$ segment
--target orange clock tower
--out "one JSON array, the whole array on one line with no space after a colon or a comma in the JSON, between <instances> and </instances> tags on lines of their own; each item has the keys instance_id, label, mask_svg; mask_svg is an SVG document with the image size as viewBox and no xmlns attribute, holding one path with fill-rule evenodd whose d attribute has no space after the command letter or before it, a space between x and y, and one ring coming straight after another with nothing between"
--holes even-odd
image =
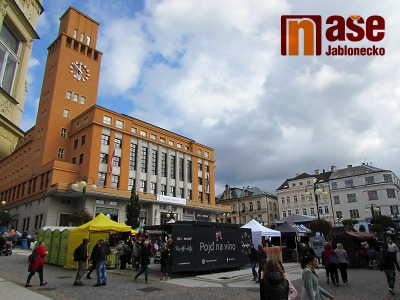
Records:
<instances>
[{"instance_id":1,"label":"orange clock tower","mask_svg":"<svg viewBox=\"0 0 400 300\"><path fill-rule=\"evenodd\" d=\"M99 23L71 7L60 17L60 26L58 36L48 48L48 53L37 116L35 130L35 137L39 140L46 141L46 144L37 143L39 148L34 149L39 152L38 167L56 159L67 161L67 154L62 152L69 148L69 134L71 130L71 120L96 104L102 53L96 49L98 30Z\"/></svg>"}]
</instances>

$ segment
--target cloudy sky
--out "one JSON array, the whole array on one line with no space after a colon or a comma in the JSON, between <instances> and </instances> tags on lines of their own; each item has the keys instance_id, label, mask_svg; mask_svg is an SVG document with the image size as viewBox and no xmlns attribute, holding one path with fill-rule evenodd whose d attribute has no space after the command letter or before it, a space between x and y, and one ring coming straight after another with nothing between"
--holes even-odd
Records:
<instances>
[{"instance_id":1,"label":"cloudy sky","mask_svg":"<svg viewBox=\"0 0 400 300\"><path fill-rule=\"evenodd\" d=\"M37 29L41 39L34 42L29 77L28 93L22 127L25 131L34 125L46 56L46 49L57 34L60 17L70 5L101 23L97 48L104 53L101 73L98 104L118 112L124 112L134 117L183 135L215 149L216 169L216 192L221 193L225 184L238 187L256 186L272 193L284 180L303 172L313 173L315 169L329 170L332 165L342 168L349 164L371 163L377 167L393 170L400 177L400 117L399 113L400 95L399 75L400 69L400 0L354 0L350 1L290 0L167 0L163 1L115 0L42 0L45 11L40 17ZM352 47L369 47L373 45L385 48L385 56L324 56L329 44L324 35L325 24L323 30L323 56L280 56L281 15L321 15L323 22L331 15L339 15L346 19L351 15L360 15L365 19L372 15L381 15L385 20L385 37L382 42L372 43L367 40L357 43L347 41L340 44Z\"/></svg>"}]
</instances>

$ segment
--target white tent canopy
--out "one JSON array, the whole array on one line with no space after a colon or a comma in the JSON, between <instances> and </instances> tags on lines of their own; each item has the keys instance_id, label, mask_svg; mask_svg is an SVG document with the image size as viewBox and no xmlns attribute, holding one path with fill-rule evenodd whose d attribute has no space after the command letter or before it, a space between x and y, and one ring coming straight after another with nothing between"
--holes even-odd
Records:
<instances>
[{"instance_id":1,"label":"white tent canopy","mask_svg":"<svg viewBox=\"0 0 400 300\"><path fill-rule=\"evenodd\" d=\"M261 244L262 239L263 235L265 237L281 237L281 232L267 228L256 221L256 220L252 219L251 221L241 227L242 228L250 228L252 231L252 243L257 246L259 244Z\"/></svg>"}]
</instances>

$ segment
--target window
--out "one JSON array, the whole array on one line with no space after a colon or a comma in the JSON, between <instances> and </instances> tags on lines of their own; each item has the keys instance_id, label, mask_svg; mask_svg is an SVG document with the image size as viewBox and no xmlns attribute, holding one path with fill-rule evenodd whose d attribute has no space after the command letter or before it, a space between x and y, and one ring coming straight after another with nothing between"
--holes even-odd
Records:
<instances>
[{"instance_id":1,"label":"window","mask_svg":"<svg viewBox=\"0 0 400 300\"><path fill-rule=\"evenodd\" d=\"M140 180L140 187L139 191L143 193L146 193L147 192L146 187L146 181L144 180Z\"/></svg>"},{"instance_id":2,"label":"window","mask_svg":"<svg viewBox=\"0 0 400 300\"><path fill-rule=\"evenodd\" d=\"M81 96L81 98L80 103L84 105L86 102L86 97L85 96Z\"/></svg>"},{"instance_id":3,"label":"window","mask_svg":"<svg viewBox=\"0 0 400 300\"><path fill-rule=\"evenodd\" d=\"M176 177L176 165L175 167L176 157L173 155L171 155L170 162L171 163L170 168L170 177L171 179L175 179Z\"/></svg>"},{"instance_id":4,"label":"window","mask_svg":"<svg viewBox=\"0 0 400 300\"><path fill-rule=\"evenodd\" d=\"M311 207L310 210L310 215L315 216L315 211L314 207Z\"/></svg>"},{"instance_id":5,"label":"window","mask_svg":"<svg viewBox=\"0 0 400 300\"><path fill-rule=\"evenodd\" d=\"M203 194L200 190L198 193L198 198L200 203L203 203Z\"/></svg>"},{"instance_id":6,"label":"window","mask_svg":"<svg viewBox=\"0 0 400 300\"><path fill-rule=\"evenodd\" d=\"M374 177L372 176L367 176L369 177L365 177L365 184L367 185L374 184Z\"/></svg>"},{"instance_id":7,"label":"window","mask_svg":"<svg viewBox=\"0 0 400 300\"><path fill-rule=\"evenodd\" d=\"M352 194L347 194L347 197L348 203L355 202L357 202L356 198L356 194L354 193L350 193Z\"/></svg>"},{"instance_id":8,"label":"window","mask_svg":"<svg viewBox=\"0 0 400 300\"><path fill-rule=\"evenodd\" d=\"M113 173L112 178L111 187L114 188L118 188L119 186L119 177L118 175L114 175Z\"/></svg>"},{"instance_id":9,"label":"window","mask_svg":"<svg viewBox=\"0 0 400 300\"><path fill-rule=\"evenodd\" d=\"M340 219L344 218L343 217L342 211L336 211L336 218Z\"/></svg>"},{"instance_id":10,"label":"window","mask_svg":"<svg viewBox=\"0 0 400 300\"><path fill-rule=\"evenodd\" d=\"M65 118L69 118L70 112L68 109L64 109L63 116Z\"/></svg>"},{"instance_id":11,"label":"window","mask_svg":"<svg viewBox=\"0 0 400 300\"><path fill-rule=\"evenodd\" d=\"M301 196L301 201L304 202L305 202L305 198L303 194Z\"/></svg>"},{"instance_id":12,"label":"window","mask_svg":"<svg viewBox=\"0 0 400 300\"><path fill-rule=\"evenodd\" d=\"M202 163L198 163L198 171L202 171Z\"/></svg>"},{"instance_id":13,"label":"window","mask_svg":"<svg viewBox=\"0 0 400 300\"><path fill-rule=\"evenodd\" d=\"M141 172L143 173L147 173L147 160L148 148L144 146L142 146L142 150L141 167Z\"/></svg>"},{"instance_id":14,"label":"window","mask_svg":"<svg viewBox=\"0 0 400 300\"><path fill-rule=\"evenodd\" d=\"M124 128L124 122L120 120L116 120L116 127L122 129Z\"/></svg>"},{"instance_id":15,"label":"window","mask_svg":"<svg viewBox=\"0 0 400 300\"><path fill-rule=\"evenodd\" d=\"M324 212L325 214L329 214L329 207L328 206L324 206Z\"/></svg>"},{"instance_id":16,"label":"window","mask_svg":"<svg viewBox=\"0 0 400 300\"><path fill-rule=\"evenodd\" d=\"M383 175L384 181L385 182L392 182L392 175L390 174L385 174Z\"/></svg>"},{"instance_id":17,"label":"window","mask_svg":"<svg viewBox=\"0 0 400 300\"><path fill-rule=\"evenodd\" d=\"M302 214L305 215L307 215L307 209L305 208L302 209Z\"/></svg>"},{"instance_id":18,"label":"window","mask_svg":"<svg viewBox=\"0 0 400 300\"><path fill-rule=\"evenodd\" d=\"M128 181L128 189L131 190L133 189L131 188L135 186L135 179L133 178L129 178Z\"/></svg>"},{"instance_id":19,"label":"window","mask_svg":"<svg viewBox=\"0 0 400 300\"><path fill-rule=\"evenodd\" d=\"M147 136L147 132L143 130L140 130L140 135L146 137Z\"/></svg>"},{"instance_id":20,"label":"window","mask_svg":"<svg viewBox=\"0 0 400 300\"><path fill-rule=\"evenodd\" d=\"M283 211L282 214L283 219L284 218L287 217L286 211Z\"/></svg>"},{"instance_id":21,"label":"window","mask_svg":"<svg viewBox=\"0 0 400 300\"><path fill-rule=\"evenodd\" d=\"M75 102L78 102L79 96L76 92L74 95L73 101Z\"/></svg>"},{"instance_id":22,"label":"window","mask_svg":"<svg viewBox=\"0 0 400 300\"><path fill-rule=\"evenodd\" d=\"M390 206L390 214L394 216L397 216L399 213L399 207L397 206Z\"/></svg>"},{"instance_id":23,"label":"window","mask_svg":"<svg viewBox=\"0 0 400 300\"><path fill-rule=\"evenodd\" d=\"M72 163L75 164L76 164L76 157L73 157L72 159Z\"/></svg>"},{"instance_id":24,"label":"window","mask_svg":"<svg viewBox=\"0 0 400 300\"><path fill-rule=\"evenodd\" d=\"M333 196L334 204L340 204L340 200L339 196Z\"/></svg>"},{"instance_id":25,"label":"window","mask_svg":"<svg viewBox=\"0 0 400 300\"><path fill-rule=\"evenodd\" d=\"M205 150L204 155L207 159L209 157L209 153L210 152L206 151Z\"/></svg>"},{"instance_id":26,"label":"window","mask_svg":"<svg viewBox=\"0 0 400 300\"><path fill-rule=\"evenodd\" d=\"M63 158L64 153L64 149L62 148L58 148L58 156L57 154L58 158Z\"/></svg>"},{"instance_id":27,"label":"window","mask_svg":"<svg viewBox=\"0 0 400 300\"><path fill-rule=\"evenodd\" d=\"M20 47L21 43L16 36L4 22L0 34L0 72L1 70L0 76L1 78L0 85L6 92L10 94L13 85L14 77L17 67L19 58L18 56L20 53Z\"/></svg>"},{"instance_id":28,"label":"window","mask_svg":"<svg viewBox=\"0 0 400 300\"><path fill-rule=\"evenodd\" d=\"M61 138L65 138L67 134L67 129L65 128L61 128Z\"/></svg>"},{"instance_id":29,"label":"window","mask_svg":"<svg viewBox=\"0 0 400 300\"><path fill-rule=\"evenodd\" d=\"M155 140L157 139L157 136L155 134L151 134L150 137L150 139Z\"/></svg>"},{"instance_id":30,"label":"window","mask_svg":"<svg viewBox=\"0 0 400 300\"><path fill-rule=\"evenodd\" d=\"M285 202L285 198L283 197L281 197L281 204L284 204Z\"/></svg>"},{"instance_id":31,"label":"window","mask_svg":"<svg viewBox=\"0 0 400 300\"><path fill-rule=\"evenodd\" d=\"M171 186L170 189L170 196L175 197L176 195L176 190L175 186Z\"/></svg>"},{"instance_id":32,"label":"window","mask_svg":"<svg viewBox=\"0 0 400 300\"><path fill-rule=\"evenodd\" d=\"M115 148L119 148L120 150L122 143L122 139L120 138L115 138L114 141L114 146Z\"/></svg>"},{"instance_id":33,"label":"window","mask_svg":"<svg viewBox=\"0 0 400 300\"><path fill-rule=\"evenodd\" d=\"M75 29L73 34L73 38L76 39L77 37L78 31L79 30Z\"/></svg>"},{"instance_id":34,"label":"window","mask_svg":"<svg viewBox=\"0 0 400 300\"><path fill-rule=\"evenodd\" d=\"M83 135L81 138L81 145L85 145L86 141L86 135Z\"/></svg>"},{"instance_id":35,"label":"window","mask_svg":"<svg viewBox=\"0 0 400 300\"><path fill-rule=\"evenodd\" d=\"M374 191L369 191L367 192L368 196L368 200L378 200L378 195L376 190L372 190Z\"/></svg>"},{"instance_id":36,"label":"window","mask_svg":"<svg viewBox=\"0 0 400 300\"><path fill-rule=\"evenodd\" d=\"M184 180L184 160L183 158L179 158L179 167L178 165L179 171L178 171L179 173L179 180L182 181Z\"/></svg>"},{"instance_id":37,"label":"window","mask_svg":"<svg viewBox=\"0 0 400 300\"><path fill-rule=\"evenodd\" d=\"M182 144L181 143L177 143L177 148L181 149L182 148Z\"/></svg>"},{"instance_id":38,"label":"window","mask_svg":"<svg viewBox=\"0 0 400 300\"><path fill-rule=\"evenodd\" d=\"M288 210L287 213L289 217L291 214L291 210Z\"/></svg>"},{"instance_id":39,"label":"window","mask_svg":"<svg viewBox=\"0 0 400 300\"><path fill-rule=\"evenodd\" d=\"M345 180L345 188L353 188L354 187L352 178L351 180Z\"/></svg>"},{"instance_id":40,"label":"window","mask_svg":"<svg viewBox=\"0 0 400 300\"><path fill-rule=\"evenodd\" d=\"M165 184L161 184L161 195L166 195L167 193L167 186Z\"/></svg>"},{"instance_id":41,"label":"window","mask_svg":"<svg viewBox=\"0 0 400 300\"><path fill-rule=\"evenodd\" d=\"M79 155L79 164L82 164L84 161L84 154L83 153Z\"/></svg>"},{"instance_id":42,"label":"window","mask_svg":"<svg viewBox=\"0 0 400 300\"><path fill-rule=\"evenodd\" d=\"M162 177L166 177L167 169L166 163L167 155L166 153L162 153L161 158L161 175Z\"/></svg>"},{"instance_id":43,"label":"window","mask_svg":"<svg viewBox=\"0 0 400 300\"><path fill-rule=\"evenodd\" d=\"M119 167L120 165L121 157L115 156L114 157L112 162L113 166L117 166Z\"/></svg>"},{"instance_id":44,"label":"window","mask_svg":"<svg viewBox=\"0 0 400 300\"><path fill-rule=\"evenodd\" d=\"M198 155L202 155L202 150L200 149L198 149Z\"/></svg>"},{"instance_id":45,"label":"window","mask_svg":"<svg viewBox=\"0 0 400 300\"><path fill-rule=\"evenodd\" d=\"M108 154L106 153L100 153L100 163L104 163L107 164L108 162Z\"/></svg>"},{"instance_id":46,"label":"window","mask_svg":"<svg viewBox=\"0 0 400 300\"><path fill-rule=\"evenodd\" d=\"M277 204L275 203L273 203L273 210L275 210L276 212L277 208Z\"/></svg>"},{"instance_id":47,"label":"window","mask_svg":"<svg viewBox=\"0 0 400 300\"><path fill-rule=\"evenodd\" d=\"M137 145L133 143L131 143L130 152L130 170L136 170L136 164L137 156L136 158L137 149Z\"/></svg>"},{"instance_id":48,"label":"window","mask_svg":"<svg viewBox=\"0 0 400 300\"><path fill-rule=\"evenodd\" d=\"M106 173L100 172L98 174L98 186L105 186L106 178Z\"/></svg>"},{"instance_id":49,"label":"window","mask_svg":"<svg viewBox=\"0 0 400 300\"><path fill-rule=\"evenodd\" d=\"M187 163L187 180L190 184L192 181L192 165L190 160L188 160Z\"/></svg>"},{"instance_id":50,"label":"window","mask_svg":"<svg viewBox=\"0 0 400 300\"><path fill-rule=\"evenodd\" d=\"M294 203L297 203L298 201L298 197L296 196L294 196Z\"/></svg>"},{"instance_id":51,"label":"window","mask_svg":"<svg viewBox=\"0 0 400 300\"><path fill-rule=\"evenodd\" d=\"M241 211L244 212L245 212L245 205L243 202L241 206L242 206L242 207Z\"/></svg>"},{"instance_id":52,"label":"window","mask_svg":"<svg viewBox=\"0 0 400 300\"><path fill-rule=\"evenodd\" d=\"M169 140L168 144L171 146L175 145L174 144L174 141L170 140Z\"/></svg>"},{"instance_id":53,"label":"window","mask_svg":"<svg viewBox=\"0 0 400 300\"><path fill-rule=\"evenodd\" d=\"M295 214L298 215L299 215L299 209L295 209Z\"/></svg>"},{"instance_id":54,"label":"window","mask_svg":"<svg viewBox=\"0 0 400 300\"><path fill-rule=\"evenodd\" d=\"M80 38L80 42L83 42L84 40L84 35L85 34L81 33Z\"/></svg>"},{"instance_id":55,"label":"window","mask_svg":"<svg viewBox=\"0 0 400 300\"><path fill-rule=\"evenodd\" d=\"M387 197L390 198L396 198L395 191L394 189L388 189L386 190L387 192Z\"/></svg>"},{"instance_id":56,"label":"window","mask_svg":"<svg viewBox=\"0 0 400 300\"><path fill-rule=\"evenodd\" d=\"M355 210L350 210L350 218L359 218L359 213L358 209L353 209Z\"/></svg>"},{"instance_id":57,"label":"window","mask_svg":"<svg viewBox=\"0 0 400 300\"><path fill-rule=\"evenodd\" d=\"M78 146L78 139L75 139L74 142L74 148L75 150Z\"/></svg>"},{"instance_id":58,"label":"window","mask_svg":"<svg viewBox=\"0 0 400 300\"><path fill-rule=\"evenodd\" d=\"M101 144L108 145L109 145L110 136L105 134L103 134L102 133Z\"/></svg>"},{"instance_id":59,"label":"window","mask_svg":"<svg viewBox=\"0 0 400 300\"><path fill-rule=\"evenodd\" d=\"M184 198L184 189L183 188L179 188L179 196L180 198Z\"/></svg>"},{"instance_id":60,"label":"window","mask_svg":"<svg viewBox=\"0 0 400 300\"><path fill-rule=\"evenodd\" d=\"M87 36L86 39L86 43L89 47L91 41L91 37L89 36Z\"/></svg>"},{"instance_id":61,"label":"window","mask_svg":"<svg viewBox=\"0 0 400 300\"><path fill-rule=\"evenodd\" d=\"M290 203L290 197L286 197L286 203Z\"/></svg>"},{"instance_id":62,"label":"window","mask_svg":"<svg viewBox=\"0 0 400 300\"><path fill-rule=\"evenodd\" d=\"M257 201L257 209L260 210L261 210L261 202L259 201ZM271 204L270 202L269 204Z\"/></svg>"},{"instance_id":63,"label":"window","mask_svg":"<svg viewBox=\"0 0 400 300\"><path fill-rule=\"evenodd\" d=\"M71 100L72 94L72 92L70 91L66 91L66 99Z\"/></svg>"},{"instance_id":64,"label":"window","mask_svg":"<svg viewBox=\"0 0 400 300\"><path fill-rule=\"evenodd\" d=\"M103 116L103 123L109 125L113 124L112 123L112 118L108 116Z\"/></svg>"},{"instance_id":65,"label":"window","mask_svg":"<svg viewBox=\"0 0 400 300\"><path fill-rule=\"evenodd\" d=\"M160 136L160 141L161 143L165 143L166 142L165 138L161 137Z\"/></svg>"},{"instance_id":66,"label":"window","mask_svg":"<svg viewBox=\"0 0 400 300\"><path fill-rule=\"evenodd\" d=\"M156 183L155 182L151 182L151 194L154 194L154 196L157 192L156 187Z\"/></svg>"},{"instance_id":67,"label":"window","mask_svg":"<svg viewBox=\"0 0 400 300\"><path fill-rule=\"evenodd\" d=\"M152 149L152 155L151 170L151 174L153 175L157 175L157 167L158 155L158 151L154 149Z\"/></svg>"},{"instance_id":68,"label":"window","mask_svg":"<svg viewBox=\"0 0 400 300\"><path fill-rule=\"evenodd\" d=\"M131 127L131 133L137 133L137 129L135 127Z\"/></svg>"},{"instance_id":69,"label":"window","mask_svg":"<svg viewBox=\"0 0 400 300\"><path fill-rule=\"evenodd\" d=\"M331 184L332 190L336 190L337 188L337 182L332 182Z\"/></svg>"},{"instance_id":70,"label":"window","mask_svg":"<svg viewBox=\"0 0 400 300\"><path fill-rule=\"evenodd\" d=\"M202 177L198 177L198 183L199 185L203 185L203 182Z\"/></svg>"},{"instance_id":71,"label":"window","mask_svg":"<svg viewBox=\"0 0 400 300\"><path fill-rule=\"evenodd\" d=\"M253 204L251 201L249 204L249 211L253 211Z\"/></svg>"}]
</instances>

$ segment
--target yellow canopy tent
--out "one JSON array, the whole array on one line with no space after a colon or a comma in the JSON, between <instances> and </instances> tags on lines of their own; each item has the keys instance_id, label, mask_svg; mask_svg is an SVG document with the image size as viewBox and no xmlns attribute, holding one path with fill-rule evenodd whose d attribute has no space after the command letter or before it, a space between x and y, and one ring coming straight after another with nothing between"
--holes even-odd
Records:
<instances>
[{"instance_id":1,"label":"yellow canopy tent","mask_svg":"<svg viewBox=\"0 0 400 300\"><path fill-rule=\"evenodd\" d=\"M90 221L78 227L73 228L69 231L68 244L68 248L67 252L66 261L64 268L73 269L77 267L76 263L73 259L73 252L82 242L83 238L88 238L90 243L89 248L89 254L93 247L99 239L108 239L109 234L119 232L131 232L132 229L131 226L113 221L107 217L102 213L100 214Z\"/></svg>"}]
</instances>

